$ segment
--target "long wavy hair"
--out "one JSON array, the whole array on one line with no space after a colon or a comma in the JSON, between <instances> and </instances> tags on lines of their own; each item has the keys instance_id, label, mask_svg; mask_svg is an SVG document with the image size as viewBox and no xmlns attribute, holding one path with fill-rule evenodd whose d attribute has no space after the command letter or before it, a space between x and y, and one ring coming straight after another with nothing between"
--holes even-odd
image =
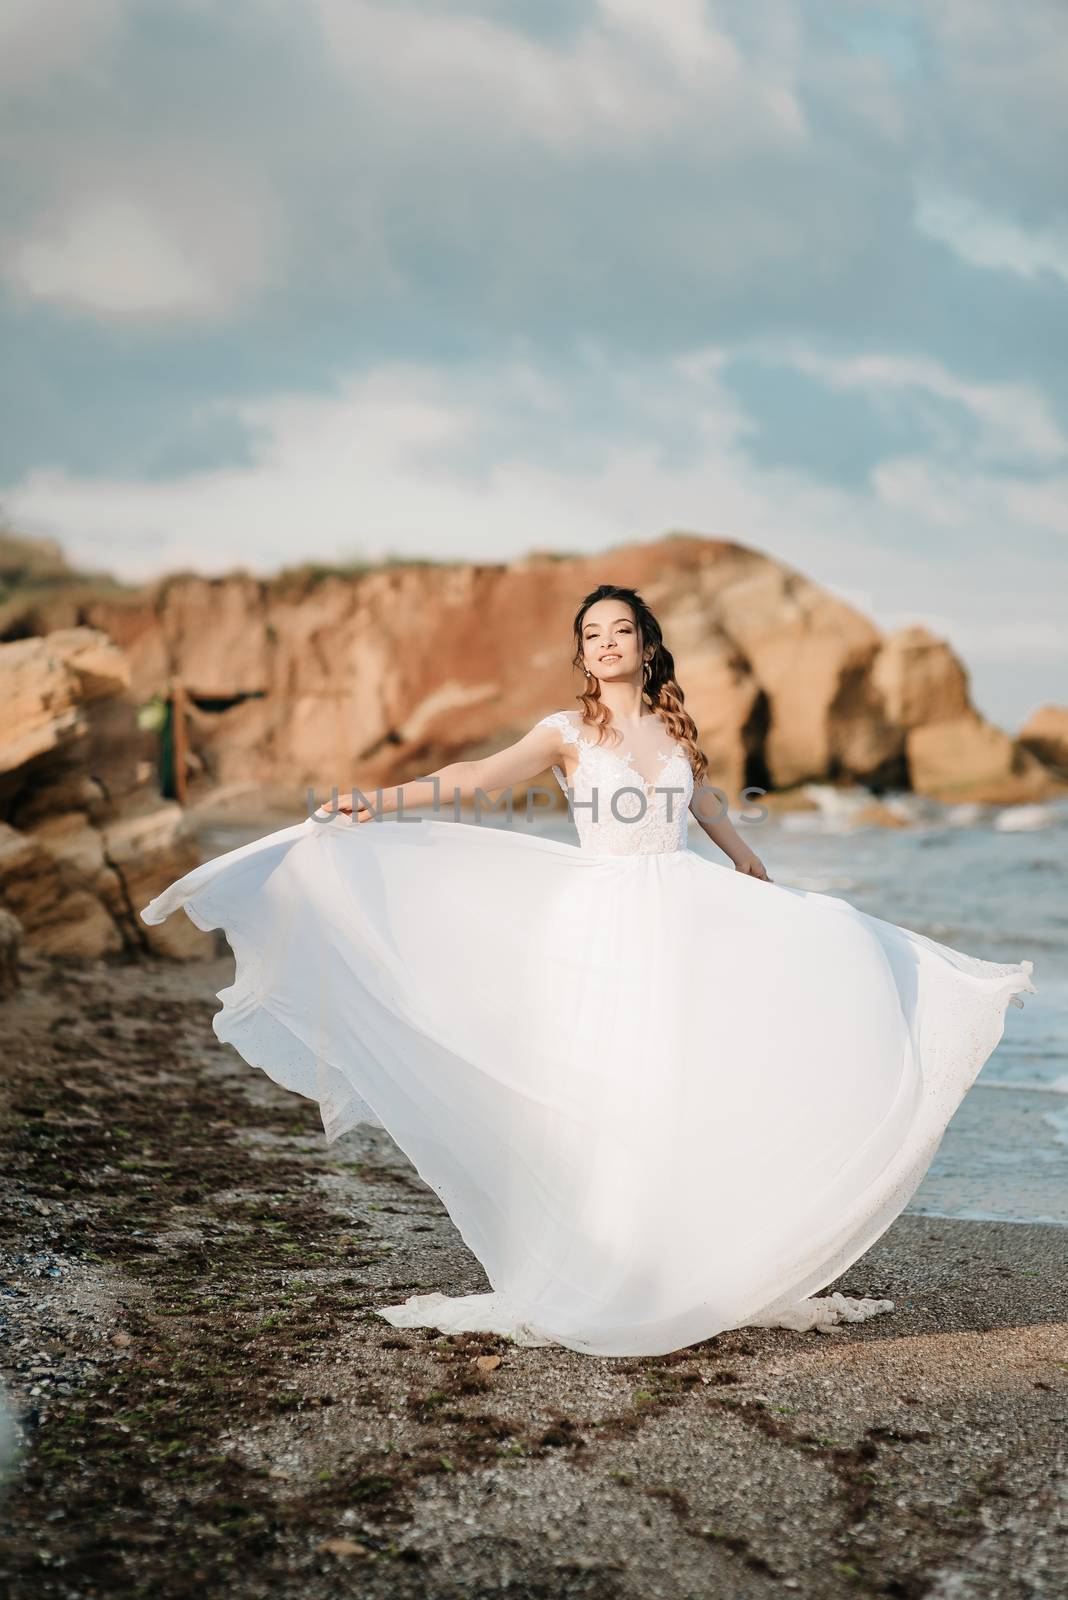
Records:
<instances>
[{"instance_id":1,"label":"long wavy hair","mask_svg":"<svg viewBox=\"0 0 1068 1600\"><path fill-rule=\"evenodd\" d=\"M643 698L664 724L672 738L678 740L686 750L696 786L702 784L709 765L707 757L697 743L698 729L684 706L684 693L677 679L672 655L665 645L661 628L654 614L636 589L604 583L592 591L582 601L574 620L574 650L573 665L585 680L578 696L583 724L597 730L599 743L605 734L614 734L616 741L622 742L622 733L610 726L610 710L602 701L599 681L584 666L582 631L586 614L592 605L604 599L616 599L625 603L632 611L637 629L641 655L651 646L653 655L644 664Z\"/></svg>"}]
</instances>

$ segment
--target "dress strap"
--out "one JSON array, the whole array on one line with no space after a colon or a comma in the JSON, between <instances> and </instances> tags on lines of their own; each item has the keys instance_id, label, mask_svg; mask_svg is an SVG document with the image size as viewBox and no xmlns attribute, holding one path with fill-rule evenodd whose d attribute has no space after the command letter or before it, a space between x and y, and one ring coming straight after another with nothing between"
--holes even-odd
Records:
<instances>
[{"instance_id":1,"label":"dress strap","mask_svg":"<svg viewBox=\"0 0 1068 1600\"><path fill-rule=\"evenodd\" d=\"M576 744L580 742L580 736L569 713L560 709L540 719L536 726L552 726L560 729L567 744Z\"/></svg>"}]
</instances>

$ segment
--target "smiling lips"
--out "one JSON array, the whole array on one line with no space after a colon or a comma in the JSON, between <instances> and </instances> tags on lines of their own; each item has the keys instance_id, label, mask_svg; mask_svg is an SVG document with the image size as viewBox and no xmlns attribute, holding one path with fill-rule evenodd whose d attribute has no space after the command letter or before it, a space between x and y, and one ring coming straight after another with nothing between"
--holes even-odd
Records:
<instances>
[{"instance_id":1,"label":"smiling lips","mask_svg":"<svg viewBox=\"0 0 1068 1600\"><path fill-rule=\"evenodd\" d=\"M602 663L606 662L618 661L621 657L617 654L609 654L599 658Z\"/></svg>"}]
</instances>

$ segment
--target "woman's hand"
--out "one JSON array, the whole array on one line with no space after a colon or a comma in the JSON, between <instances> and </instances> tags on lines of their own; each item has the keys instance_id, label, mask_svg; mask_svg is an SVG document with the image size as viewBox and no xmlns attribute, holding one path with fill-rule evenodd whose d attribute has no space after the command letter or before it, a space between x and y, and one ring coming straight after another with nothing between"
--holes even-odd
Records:
<instances>
[{"instance_id":1,"label":"woman's hand","mask_svg":"<svg viewBox=\"0 0 1068 1600\"><path fill-rule=\"evenodd\" d=\"M435 788L431 779L416 779L403 784L383 789L376 788L374 807L359 800L354 813L353 806L354 796L360 792L357 785L345 793L339 793L336 805L332 799L324 802L315 815L324 817L336 811L349 816L352 822L358 824L368 822L426 804L435 803Z\"/></svg>"},{"instance_id":2,"label":"woman's hand","mask_svg":"<svg viewBox=\"0 0 1068 1600\"><path fill-rule=\"evenodd\" d=\"M744 853L734 858L735 871L769 882L773 882L760 858L751 850L747 849Z\"/></svg>"},{"instance_id":3,"label":"woman's hand","mask_svg":"<svg viewBox=\"0 0 1068 1600\"><path fill-rule=\"evenodd\" d=\"M324 801L314 815L321 817L326 817L339 813L349 816L353 822L358 823L370 820L373 814L369 807L361 803L353 813L353 791L346 793L339 793L335 802L332 796L329 801Z\"/></svg>"}]
</instances>

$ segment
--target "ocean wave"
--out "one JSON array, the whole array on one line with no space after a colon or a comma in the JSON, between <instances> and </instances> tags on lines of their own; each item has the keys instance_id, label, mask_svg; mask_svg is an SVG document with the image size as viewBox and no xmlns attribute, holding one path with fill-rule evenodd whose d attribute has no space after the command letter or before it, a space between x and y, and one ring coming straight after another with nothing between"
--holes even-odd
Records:
<instances>
[{"instance_id":1,"label":"ocean wave","mask_svg":"<svg viewBox=\"0 0 1068 1600\"><path fill-rule=\"evenodd\" d=\"M977 1089L1030 1093L1052 1094L1060 1096L1068 1096L1068 1077L1048 1082L1023 1080L1019 1081L992 1078L988 1079L979 1076L973 1087Z\"/></svg>"},{"instance_id":2,"label":"ocean wave","mask_svg":"<svg viewBox=\"0 0 1068 1600\"><path fill-rule=\"evenodd\" d=\"M1033 831L1059 826L1065 819L1064 808L1056 804L1034 804L1008 806L1000 810L994 819L993 826L998 832Z\"/></svg>"}]
</instances>

